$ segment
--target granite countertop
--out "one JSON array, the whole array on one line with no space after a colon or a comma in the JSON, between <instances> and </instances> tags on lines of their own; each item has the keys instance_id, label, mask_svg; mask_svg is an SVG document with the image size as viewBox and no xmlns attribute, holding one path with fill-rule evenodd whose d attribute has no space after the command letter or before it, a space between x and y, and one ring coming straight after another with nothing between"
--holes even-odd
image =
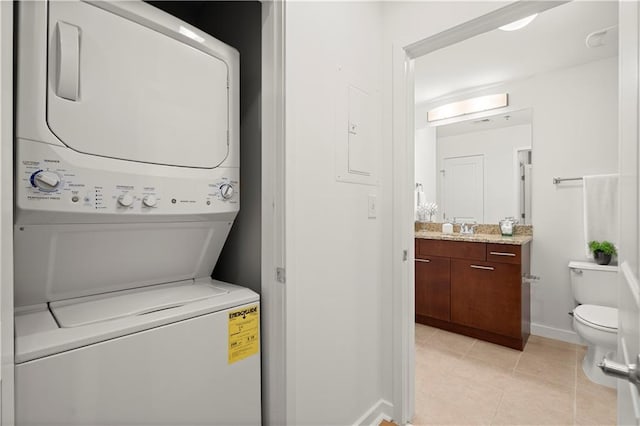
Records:
<instances>
[{"instance_id":1,"label":"granite countertop","mask_svg":"<svg viewBox=\"0 0 640 426\"><path fill-rule=\"evenodd\" d=\"M448 234L443 234L442 232L434 231L417 230L415 233L415 238L439 240L464 241L471 242L496 243L500 244L523 245L528 243L533 240L531 235L525 235L503 236L499 234L484 234L480 233L476 234L462 234L458 233Z\"/></svg>"}]
</instances>

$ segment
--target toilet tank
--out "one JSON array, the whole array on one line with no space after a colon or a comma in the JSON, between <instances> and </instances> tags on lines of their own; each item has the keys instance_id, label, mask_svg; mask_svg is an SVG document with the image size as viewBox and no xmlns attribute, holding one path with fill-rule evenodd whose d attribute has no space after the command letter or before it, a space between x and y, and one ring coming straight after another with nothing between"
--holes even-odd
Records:
<instances>
[{"instance_id":1,"label":"toilet tank","mask_svg":"<svg viewBox=\"0 0 640 426\"><path fill-rule=\"evenodd\" d=\"M618 266L600 265L593 262L579 261L571 261L569 265L571 280L572 292L575 300L581 304L590 304L614 307L618 307L617 292L617 278Z\"/></svg>"}]
</instances>

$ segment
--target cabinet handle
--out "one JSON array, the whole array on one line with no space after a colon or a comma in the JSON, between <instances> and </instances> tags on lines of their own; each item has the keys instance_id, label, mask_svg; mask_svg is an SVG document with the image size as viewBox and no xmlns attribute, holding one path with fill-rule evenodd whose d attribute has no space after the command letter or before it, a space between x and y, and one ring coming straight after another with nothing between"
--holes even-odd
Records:
<instances>
[{"instance_id":1,"label":"cabinet handle","mask_svg":"<svg viewBox=\"0 0 640 426\"><path fill-rule=\"evenodd\" d=\"M508 256L515 257L516 255L515 253L499 252L492 252L494 251L490 252L491 255L502 256Z\"/></svg>"},{"instance_id":2,"label":"cabinet handle","mask_svg":"<svg viewBox=\"0 0 640 426\"><path fill-rule=\"evenodd\" d=\"M477 265L470 265L470 267L476 269L489 270L493 271L495 269L494 267L490 267Z\"/></svg>"},{"instance_id":3,"label":"cabinet handle","mask_svg":"<svg viewBox=\"0 0 640 426\"><path fill-rule=\"evenodd\" d=\"M417 259L416 257L415 261L420 262L428 263L431 261L428 259Z\"/></svg>"}]
</instances>

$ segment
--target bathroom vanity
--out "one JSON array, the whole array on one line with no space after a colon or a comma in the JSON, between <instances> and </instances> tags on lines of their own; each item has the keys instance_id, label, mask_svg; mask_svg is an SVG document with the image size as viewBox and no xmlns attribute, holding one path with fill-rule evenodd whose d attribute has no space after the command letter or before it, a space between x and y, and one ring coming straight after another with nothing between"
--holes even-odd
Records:
<instances>
[{"instance_id":1,"label":"bathroom vanity","mask_svg":"<svg viewBox=\"0 0 640 426\"><path fill-rule=\"evenodd\" d=\"M503 237L499 235L448 235L435 232L417 232L415 242L415 321L421 323L517 349L522 350L530 333L530 284L522 278L530 275L530 248L531 236Z\"/></svg>"}]
</instances>

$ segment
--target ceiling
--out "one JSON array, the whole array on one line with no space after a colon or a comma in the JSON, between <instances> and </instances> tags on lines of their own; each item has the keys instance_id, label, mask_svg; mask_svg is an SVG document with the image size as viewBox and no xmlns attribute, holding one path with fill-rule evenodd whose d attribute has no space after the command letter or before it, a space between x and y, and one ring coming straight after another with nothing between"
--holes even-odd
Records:
<instances>
[{"instance_id":1,"label":"ceiling","mask_svg":"<svg viewBox=\"0 0 640 426\"><path fill-rule=\"evenodd\" d=\"M585 41L588 34L617 25L618 18L617 2L576 0L541 13L532 23L520 30L508 32L497 29L415 59L415 104L436 102L452 95L476 88L484 87L503 82L523 79L539 73L573 66L617 55L617 26L608 32L601 47L588 48Z\"/></svg>"}]
</instances>

